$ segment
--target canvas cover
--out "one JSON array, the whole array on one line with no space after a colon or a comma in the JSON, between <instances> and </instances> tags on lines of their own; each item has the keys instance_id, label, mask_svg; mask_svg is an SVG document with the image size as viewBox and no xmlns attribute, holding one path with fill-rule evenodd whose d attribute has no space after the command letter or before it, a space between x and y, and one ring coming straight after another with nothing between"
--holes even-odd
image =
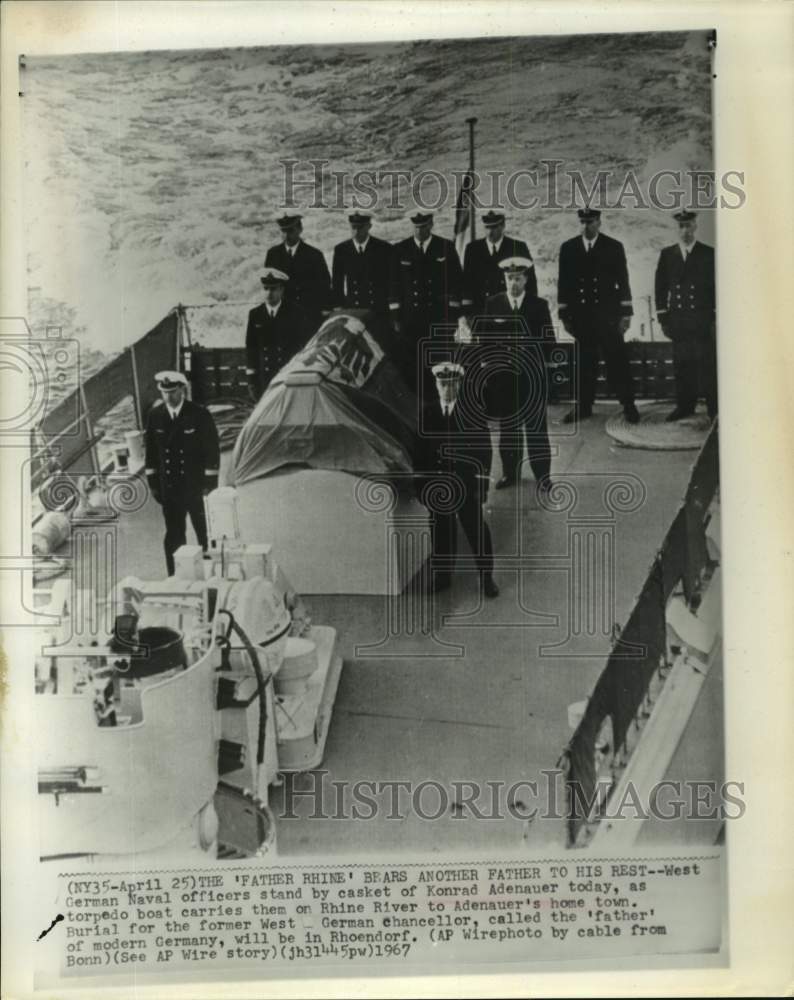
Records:
<instances>
[{"instance_id":1,"label":"canvas cover","mask_svg":"<svg viewBox=\"0 0 794 1000\"><path fill-rule=\"evenodd\" d=\"M327 318L306 346L274 378L239 434L232 457L228 481L236 487L288 465L342 471L357 475L411 473L416 427L416 403L373 335L374 322L366 312L341 309Z\"/></svg>"}]
</instances>

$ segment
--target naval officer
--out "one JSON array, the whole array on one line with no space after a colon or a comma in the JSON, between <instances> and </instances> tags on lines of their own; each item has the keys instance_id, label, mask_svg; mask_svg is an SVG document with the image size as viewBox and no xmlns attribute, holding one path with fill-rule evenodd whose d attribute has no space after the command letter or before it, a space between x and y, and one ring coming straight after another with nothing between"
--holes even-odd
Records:
<instances>
[{"instance_id":1,"label":"naval officer","mask_svg":"<svg viewBox=\"0 0 794 1000\"><path fill-rule=\"evenodd\" d=\"M603 355L610 384L622 405L626 420L631 423L639 422L639 414L635 405L628 353L623 337L630 326L633 309L625 251L622 243L600 232L601 212L588 208L577 212L583 232L562 244L559 255L558 304L559 317L566 331L574 337L578 345L578 401L564 419L564 423L573 423L591 416L595 395L599 352Z\"/></svg>"},{"instance_id":2,"label":"naval officer","mask_svg":"<svg viewBox=\"0 0 794 1000\"><path fill-rule=\"evenodd\" d=\"M301 307L315 328L331 306L331 281L323 252L302 240L302 216L298 214L287 214L276 220L281 233L282 242L268 249L264 263L265 267L276 268L289 277L289 285L286 297L288 301Z\"/></svg>"},{"instance_id":3,"label":"naval officer","mask_svg":"<svg viewBox=\"0 0 794 1000\"><path fill-rule=\"evenodd\" d=\"M183 372L163 371L154 376L161 395L149 413L145 435L145 474L154 499L162 506L166 529L164 545L168 575L174 574L174 552L186 542L186 519L189 515L198 543L207 551L208 539L203 497L217 486L220 461L219 439L214 421L208 410L186 398L187 380Z\"/></svg>"},{"instance_id":4,"label":"naval officer","mask_svg":"<svg viewBox=\"0 0 794 1000\"><path fill-rule=\"evenodd\" d=\"M713 248L696 240L697 217L694 211L682 211L673 215L679 230L679 242L662 249L655 273L655 306L664 333L673 343L673 354L676 385L676 406L665 420L672 423L693 414L700 394L705 398L709 416L714 417L717 412L716 338L715 319L715 261Z\"/></svg>"},{"instance_id":5,"label":"naval officer","mask_svg":"<svg viewBox=\"0 0 794 1000\"><path fill-rule=\"evenodd\" d=\"M308 318L300 306L286 299L285 292L290 280L285 273L276 268L267 267L260 278L264 294L264 302L249 312L246 334L246 370L252 395L258 400L274 376L310 340L311 330Z\"/></svg>"},{"instance_id":6,"label":"naval officer","mask_svg":"<svg viewBox=\"0 0 794 1000\"><path fill-rule=\"evenodd\" d=\"M490 413L499 420L499 449L502 465L502 477L496 484L497 490L512 486L519 480L525 439L529 463L540 491L548 491L552 485L550 478L551 454L547 423L548 385L546 362L549 351L556 341L547 301L530 292L529 277L534 270L528 257L505 258L499 265L504 277L505 290L489 298L485 305L485 334L478 338L484 346L484 363L485 390ZM489 357L492 353L495 374L488 377Z\"/></svg>"},{"instance_id":7,"label":"naval officer","mask_svg":"<svg viewBox=\"0 0 794 1000\"><path fill-rule=\"evenodd\" d=\"M505 235L505 214L490 211L481 218L487 233L485 237L473 241L466 246L463 267L463 287L462 310L468 315L482 315L488 299L504 291L504 277L500 264L506 259L519 257L530 262L526 278L526 294L531 298L537 297L537 280L531 254L526 242Z\"/></svg>"},{"instance_id":8,"label":"naval officer","mask_svg":"<svg viewBox=\"0 0 794 1000\"><path fill-rule=\"evenodd\" d=\"M419 343L432 335L434 325L456 324L460 312L462 273L456 248L451 241L433 234L434 214L420 212L412 216L413 236L394 244L392 255L389 297L389 308L396 335L395 361L412 391L430 398L436 394L429 372L418 357Z\"/></svg>"},{"instance_id":9,"label":"naval officer","mask_svg":"<svg viewBox=\"0 0 794 1000\"><path fill-rule=\"evenodd\" d=\"M386 320L389 313L388 303L391 253L391 245L386 241L371 235L372 216L356 211L348 217L351 229L351 238L335 245L333 253L332 272L332 287L334 304L339 307L369 310L382 320Z\"/></svg>"},{"instance_id":10,"label":"naval officer","mask_svg":"<svg viewBox=\"0 0 794 1000\"><path fill-rule=\"evenodd\" d=\"M437 393L423 406L418 445L417 469L432 480L433 472L456 480L455 499L449 504L449 496L437 497L447 491L428 490L428 501L432 522L431 590L436 593L450 587L457 549L457 528L459 523L471 550L483 593L488 598L498 597L499 589L493 578L494 563L492 537L482 509L488 495L491 448L488 432L475 408L468 406L460 393L465 371L461 364L444 362L431 367ZM434 510L434 495L438 502Z\"/></svg>"}]
</instances>

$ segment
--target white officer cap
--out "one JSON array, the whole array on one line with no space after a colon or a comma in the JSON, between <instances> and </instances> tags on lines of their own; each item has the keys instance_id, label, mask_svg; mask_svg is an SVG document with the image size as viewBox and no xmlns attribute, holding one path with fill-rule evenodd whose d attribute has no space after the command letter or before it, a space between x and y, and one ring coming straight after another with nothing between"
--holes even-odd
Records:
<instances>
[{"instance_id":1,"label":"white officer cap","mask_svg":"<svg viewBox=\"0 0 794 1000\"><path fill-rule=\"evenodd\" d=\"M528 272L533 266L533 262L529 258L518 256L514 256L505 259L499 262L499 266L506 274Z\"/></svg>"},{"instance_id":2,"label":"white officer cap","mask_svg":"<svg viewBox=\"0 0 794 1000\"><path fill-rule=\"evenodd\" d=\"M462 365L450 362L443 362L432 366L431 371L435 378L440 381L455 381L463 377L465 370Z\"/></svg>"},{"instance_id":3,"label":"white officer cap","mask_svg":"<svg viewBox=\"0 0 794 1000\"><path fill-rule=\"evenodd\" d=\"M183 373L176 371L160 371L155 376L155 380L159 388L171 389L181 385L187 386L189 382Z\"/></svg>"},{"instance_id":4,"label":"white officer cap","mask_svg":"<svg viewBox=\"0 0 794 1000\"><path fill-rule=\"evenodd\" d=\"M260 278L261 282L265 287L286 284L289 280L288 275L279 269L272 267L268 267L264 269Z\"/></svg>"}]
</instances>

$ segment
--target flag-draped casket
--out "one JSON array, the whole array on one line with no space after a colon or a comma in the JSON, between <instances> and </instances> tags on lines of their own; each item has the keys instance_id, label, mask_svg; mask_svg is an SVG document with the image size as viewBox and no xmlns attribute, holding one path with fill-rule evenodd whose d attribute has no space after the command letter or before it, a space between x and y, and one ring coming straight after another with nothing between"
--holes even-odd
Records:
<instances>
[{"instance_id":1,"label":"flag-draped casket","mask_svg":"<svg viewBox=\"0 0 794 1000\"><path fill-rule=\"evenodd\" d=\"M427 546L427 512L414 496L413 469L416 428L416 403L373 335L372 321L366 313L348 310L331 314L307 345L275 377L238 435L227 479L239 492L241 528L246 538L272 542L283 566L299 593L398 593L418 568ZM408 523L421 537L405 545L396 523ZM418 553L406 559L402 550Z\"/></svg>"}]
</instances>

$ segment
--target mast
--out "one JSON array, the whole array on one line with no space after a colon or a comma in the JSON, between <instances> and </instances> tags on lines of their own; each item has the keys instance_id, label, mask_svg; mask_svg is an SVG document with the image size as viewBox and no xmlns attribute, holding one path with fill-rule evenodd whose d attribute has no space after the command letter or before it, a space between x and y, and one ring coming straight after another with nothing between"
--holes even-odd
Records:
<instances>
[{"instance_id":1,"label":"mast","mask_svg":"<svg viewBox=\"0 0 794 1000\"><path fill-rule=\"evenodd\" d=\"M470 117L466 119L469 128L469 170L471 177L472 188L474 185L475 151L474 129L478 119L475 117ZM470 192L469 202L470 222L471 240L473 241L476 237L476 220L474 202Z\"/></svg>"}]
</instances>

